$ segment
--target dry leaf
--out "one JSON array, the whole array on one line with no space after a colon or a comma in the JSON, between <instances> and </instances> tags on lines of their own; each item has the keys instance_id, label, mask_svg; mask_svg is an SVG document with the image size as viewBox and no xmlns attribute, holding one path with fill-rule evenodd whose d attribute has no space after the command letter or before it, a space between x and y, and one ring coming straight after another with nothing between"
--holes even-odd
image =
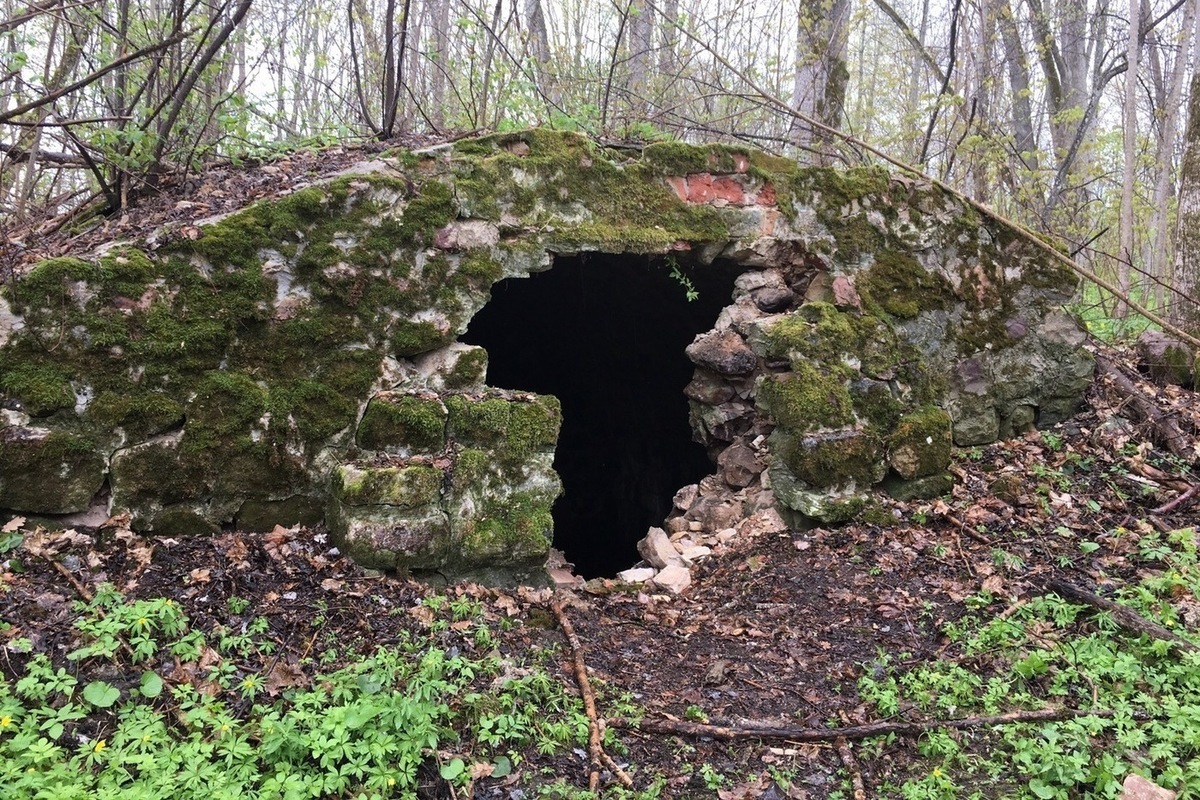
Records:
<instances>
[{"instance_id":1,"label":"dry leaf","mask_svg":"<svg viewBox=\"0 0 1200 800\"><path fill-rule=\"evenodd\" d=\"M189 574L190 581L194 583L206 583L210 581L211 577L211 570L207 568L194 568Z\"/></svg>"},{"instance_id":2,"label":"dry leaf","mask_svg":"<svg viewBox=\"0 0 1200 800\"><path fill-rule=\"evenodd\" d=\"M26 518L22 516L16 516L4 525L0 530L0 532L9 533L19 530L26 523Z\"/></svg>"},{"instance_id":3,"label":"dry leaf","mask_svg":"<svg viewBox=\"0 0 1200 800\"><path fill-rule=\"evenodd\" d=\"M284 689L307 684L308 680L303 671L290 662L280 659L266 677L263 685L266 692L272 696L278 696Z\"/></svg>"}]
</instances>

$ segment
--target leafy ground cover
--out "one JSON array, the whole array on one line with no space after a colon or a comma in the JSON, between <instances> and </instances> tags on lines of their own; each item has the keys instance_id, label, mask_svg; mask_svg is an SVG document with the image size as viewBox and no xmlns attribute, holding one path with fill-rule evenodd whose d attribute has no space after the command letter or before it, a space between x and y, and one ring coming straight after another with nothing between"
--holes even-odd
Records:
<instances>
[{"instance_id":1,"label":"leafy ground cover","mask_svg":"<svg viewBox=\"0 0 1200 800\"><path fill-rule=\"evenodd\" d=\"M957 454L954 493L934 502L884 503L880 522L734 540L694 567L694 586L677 598L598 580L562 600L578 634L605 725L604 748L634 785L625 789L611 768L602 774L602 797L839 798L1118 797L1124 776L1135 771L1190 798L1200 792L1200 658L1191 645L1200 617L1195 511L1183 496L1200 481L1192 466L1164 455L1099 390L1090 410L1061 428ZM572 665L572 651L543 588L432 587L363 571L331 550L318 529L171 540L138 538L117 519L95 532L42 530L22 520L7 521L0 540L0 781L6 798L245 797L588 798L588 722ZM1057 580L1097 593L1168 629L1168 636L1142 634L1095 607L1066 600L1051 588ZM1172 389L1157 398L1196 430L1194 394ZM896 729L873 737L855 732L880 721ZM775 733L746 735L767 723Z\"/></svg>"}]
</instances>

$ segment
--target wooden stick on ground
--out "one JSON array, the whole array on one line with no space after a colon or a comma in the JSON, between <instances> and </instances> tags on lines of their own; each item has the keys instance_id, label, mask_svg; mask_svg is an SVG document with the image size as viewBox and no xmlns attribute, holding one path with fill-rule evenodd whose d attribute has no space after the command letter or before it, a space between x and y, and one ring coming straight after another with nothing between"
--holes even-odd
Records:
<instances>
[{"instance_id":1,"label":"wooden stick on ground","mask_svg":"<svg viewBox=\"0 0 1200 800\"><path fill-rule=\"evenodd\" d=\"M919 736L931 730L942 728L964 729L997 725L1063 720L1085 717L1112 717L1113 710L1095 709L1048 708L1034 711L1021 711L998 715L922 722L879 722L836 728L802 728L783 725L773 721L746 720L730 725L703 724L677 720L642 720L638 722L619 719L609 719L610 726L650 733L704 737L726 741L750 739L785 739L800 742L836 741L840 737L850 740L862 739L891 733L909 736Z\"/></svg>"},{"instance_id":2,"label":"wooden stick on ground","mask_svg":"<svg viewBox=\"0 0 1200 800\"><path fill-rule=\"evenodd\" d=\"M1174 499L1149 512L1154 515L1159 515L1171 513L1181 508L1186 507L1195 501L1200 493L1200 484L1195 484Z\"/></svg>"},{"instance_id":3,"label":"wooden stick on ground","mask_svg":"<svg viewBox=\"0 0 1200 800\"><path fill-rule=\"evenodd\" d=\"M1096 354L1096 363L1100 371L1112 380L1121 396L1125 397L1134 411L1153 427L1169 450L1175 455L1189 462L1195 458L1195 452L1190 439L1170 416L1162 410L1150 399L1112 362L1101 354Z\"/></svg>"},{"instance_id":4,"label":"wooden stick on ground","mask_svg":"<svg viewBox=\"0 0 1200 800\"><path fill-rule=\"evenodd\" d=\"M550 603L552 610L556 617L571 648L576 679L582 696L589 723L589 758L590 764L589 791L598 792L601 765L607 765L626 788L632 788L634 782L603 750L600 722L583 655L583 648L571 622L567 616L559 594L555 594Z\"/></svg>"},{"instance_id":5,"label":"wooden stick on ground","mask_svg":"<svg viewBox=\"0 0 1200 800\"><path fill-rule=\"evenodd\" d=\"M1047 588L1065 599L1085 604L1110 614L1117 625L1131 631L1169 642L1183 651L1194 652L1200 648L1159 624L1147 619L1131 609L1067 582L1054 580L1047 583Z\"/></svg>"},{"instance_id":6,"label":"wooden stick on ground","mask_svg":"<svg viewBox=\"0 0 1200 800\"><path fill-rule=\"evenodd\" d=\"M838 737L835 741L835 747L844 766L849 773L853 790L853 800L866 800L866 793L863 781L851 748L844 737Z\"/></svg>"}]
</instances>

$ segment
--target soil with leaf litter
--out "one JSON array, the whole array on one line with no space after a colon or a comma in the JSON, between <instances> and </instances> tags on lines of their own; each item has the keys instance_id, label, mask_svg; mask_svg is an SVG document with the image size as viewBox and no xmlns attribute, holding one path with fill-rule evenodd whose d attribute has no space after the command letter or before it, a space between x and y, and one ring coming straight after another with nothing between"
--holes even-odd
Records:
<instances>
[{"instance_id":1,"label":"soil with leaf litter","mask_svg":"<svg viewBox=\"0 0 1200 800\"><path fill-rule=\"evenodd\" d=\"M634 791L669 797L875 797L921 768L918 736L900 735L864 744L836 740L835 731L882 720L878 707L859 696L860 679L964 656L943 631L971 612L1004 616L1057 579L1106 595L1156 566L1145 560L1140 538L1194 524L1196 514L1182 496L1199 481L1193 470L1153 448L1145 431L1119 420L1111 400L1099 390L1089 411L1053 430L958 453L954 494L933 502L883 502L888 524L858 524L733 540L693 567L693 585L681 596L660 595L599 578L558 598L563 616L574 626L597 699L598 720L608 731L600 786L619 794L617 770L631 777ZM177 657L157 663L166 687L190 684L219 696L217 676L253 679L265 698L279 697L379 648L420 637L458 653L476 647L464 634L474 623L449 613L441 603L473 603L475 616L504 633L479 644L519 663L531 653L543 653L550 673L573 696L580 692L571 652L547 588L438 587L365 571L337 554L321 530L301 529L180 539L138 537L115 518L98 531L32 531L18 519L5 526L0 584L3 595L0 671L12 683L39 652L83 681L98 679L126 694L145 674L119 654L102 668L66 656L89 641L75 625L79 607L109 583L129 602L168 597L211 639L240 635L257 619L264 649L209 648L190 661ZM545 786L586 788L594 767L583 744L547 752L515 748L504 771L484 766L471 781L445 780L437 767L457 755L471 763L478 753L426 752L416 796L532 798ZM64 726L62 741L98 741L111 732L112 718L94 714ZM1196 430L1191 393L1143 388ZM885 719L919 724L953 715L902 703ZM758 725L807 732L756 737L746 731Z\"/></svg>"}]
</instances>

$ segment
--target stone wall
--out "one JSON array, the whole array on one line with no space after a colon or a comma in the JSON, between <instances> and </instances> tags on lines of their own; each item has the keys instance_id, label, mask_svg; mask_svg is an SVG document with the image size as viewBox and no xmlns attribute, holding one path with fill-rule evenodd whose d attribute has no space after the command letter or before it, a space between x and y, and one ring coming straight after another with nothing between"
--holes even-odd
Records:
<instances>
[{"instance_id":1,"label":"stone wall","mask_svg":"<svg viewBox=\"0 0 1200 800\"><path fill-rule=\"evenodd\" d=\"M806 168L747 149L659 144L637 151L606 149L571 134L532 131L467 141L418 153L393 152L336 178L221 219L160 233L156 249L118 243L86 257L46 260L0 293L0 509L29 514L128 513L136 529L172 534L326 521L345 550L370 566L492 577L533 575L545 560L559 484L551 466L561 412L554 398L487 388L485 352L456 341L498 280L549 269L556 254L590 251L671 256L697 270L719 258L744 266L732 302L685 353L698 367L688 391L693 427L718 465L700 499L725 510L719 523L686 510L712 526L768 506L830 523L851 518L877 483L903 496L944 491L951 444L977 444L1061 420L1078 404L1093 372L1083 333L1061 307L1075 289L1074 277L1010 230L934 188L880 171Z\"/></svg>"}]
</instances>

